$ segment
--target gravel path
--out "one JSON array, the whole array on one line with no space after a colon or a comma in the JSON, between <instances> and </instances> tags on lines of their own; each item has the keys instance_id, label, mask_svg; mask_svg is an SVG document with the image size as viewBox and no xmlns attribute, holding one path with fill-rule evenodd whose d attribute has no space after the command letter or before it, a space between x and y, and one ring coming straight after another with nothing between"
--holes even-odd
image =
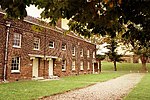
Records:
<instances>
[{"instance_id":1,"label":"gravel path","mask_svg":"<svg viewBox=\"0 0 150 100\"><path fill-rule=\"evenodd\" d=\"M130 74L124 75L115 79L112 79L108 81L99 83L96 84L85 88L72 91L64 93L65 94L60 94L48 97L43 99L44 100L122 100L123 97L128 94L129 91L139 82L140 82L141 78L145 75L141 73L134 73Z\"/></svg>"}]
</instances>

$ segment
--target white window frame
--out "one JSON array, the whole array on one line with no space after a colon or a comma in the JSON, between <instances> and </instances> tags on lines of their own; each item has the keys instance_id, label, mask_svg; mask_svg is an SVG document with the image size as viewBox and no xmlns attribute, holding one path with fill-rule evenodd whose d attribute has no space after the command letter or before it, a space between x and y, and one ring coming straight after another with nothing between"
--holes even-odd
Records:
<instances>
[{"instance_id":1,"label":"white window frame","mask_svg":"<svg viewBox=\"0 0 150 100\"><path fill-rule=\"evenodd\" d=\"M87 50L87 56L89 59L90 55L90 50Z\"/></svg>"},{"instance_id":2,"label":"white window frame","mask_svg":"<svg viewBox=\"0 0 150 100\"><path fill-rule=\"evenodd\" d=\"M17 56L12 57L12 62L11 62L11 73L20 72L20 57ZM17 68L17 70L14 69L15 66ZM17 58L19 58L18 60L19 60L19 61L17 61ZM13 60L15 60L13 61ZM13 62L15 62L13 63Z\"/></svg>"},{"instance_id":3,"label":"white window frame","mask_svg":"<svg viewBox=\"0 0 150 100\"><path fill-rule=\"evenodd\" d=\"M80 49L80 57L83 57L83 49Z\"/></svg>"},{"instance_id":4,"label":"white window frame","mask_svg":"<svg viewBox=\"0 0 150 100\"><path fill-rule=\"evenodd\" d=\"M40 50L40 38L34 37L34 44L33 45L34 45L34 48L33 48L34 50ZM37 46L38 48L35 48L35 45L34 44L35 44L35 42L37 42L36 44L37 44L38 46ZM35 40L35 39L38 39L38 43L37 40Z\"/></svg>"},{"instance_id":5,"label":"white window frame","mask_svg":"<svg viewBox=\"0 0 150 100\"><path fill-rule=\"evenodd\" d=\"M80 70L84 70L84 65L82 60L80 63Z\"/></svg>"},{"instance_id":6,"label":"white window frame","mask_svg":"<svg viewBox=\"0 0 150 100\"><path fill-rule=\"evenodd\" d=\"M87 70L90 70L90 62L87 62Z\"/></svg>"},{"instance_id":7,"label":"white window frame","mask_svg":"<svg viewBox=\"0 0 150 100\"><path fill-rule=\"evenodd\" d=\"M15 47L15 48L21 48L21 38L22 38L22 35L20 33L14 33L14 36L13 36L13 47ZM18 46L17 44L19 44ZM18 43L19 42L19 43ZM16 43L16 44L15 44Z\"/></svg>"},{"instance_id":8,"label":"white window frame","mask_svg":"<svg viewBox=\"0 0 150 100\"><path fill-rule=\"evenodd\" d=\"M76 49L73 45L72 50L72 56L75 56L75 49Z\"/></svg>"},{"instance_id":9,"label":"white window frame","mask_svg":"<svg viewBox=\"0 0 150 100\"><path fill-rule=\"evenodd\" d=\"M72 63L72 70L75 70L75 60L73 60Z\"/></svg>"},{"instance_id":10,"label":"white window frame","mask_svg":"<svg viewBox=\"0 0 150 100\"><path fill-rule=\"evenodd\" d=\"M54 48L55 44L54 41L50 41L49 43L49 48ZM52 44L52 46L50 46L51 42Z\"/></svg>"},{"instance_id":11,"label":"white window frame","mask_svg":"<svg viewBox=\"0 0 150 100\"><path fill-rule=\"evenodd\" d=\"M93 58L95 58L95 50L93 53Z\"/></svg>"},{"instance_id":12,"label":"white window frame","mask_svg":"<svg viewBox=\"0 0 150 100\"><path fill-rule=\"evenodd\" d=\"M66 50L66 44L64 43L62 43L62 50Z\"/></svg>"},{"instance_id":13,"label":"white window frame","mask_svg":"<svg viewBox=\"0 0 150 100\"><path fill-rule=\"evenodd\" d=\"M66 69L66 60L62 60L62 71L65 71Z\"/></svg>"}]
</instances>

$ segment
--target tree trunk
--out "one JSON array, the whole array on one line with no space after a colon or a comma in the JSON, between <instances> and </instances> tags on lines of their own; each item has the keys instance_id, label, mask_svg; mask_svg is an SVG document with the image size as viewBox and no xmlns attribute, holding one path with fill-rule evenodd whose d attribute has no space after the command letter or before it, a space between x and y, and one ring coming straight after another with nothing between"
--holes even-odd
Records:
<instances>
[{"instance_id":1,"label":"tree trunk","mask_svg":"<svg viewBox=\"0 0 150 100\"><path fill-rule=\"evenodd\" d=\"M143 72L147 71L146 63L148 59L148 57L145 57L143 54L140 58L142 63L142 71L145 71Z\"/></svg>"},{"instance_id":2,"label":"tree trunk","mask_svg":"<svg viewBox=\"0 0 150 100\"><path fill-rule=\"evenodd\" d=\"M116 62L117 61L112 62L114 63L114 71L117 71Z\"/></svg>"},{"instance_id":3,"label":"tree trunk","mask_svg":"<svg viewBox=\"0 0 150 100\"><path fill-rule=\"evenodd\" d=\"M101 60L99 60L99 70L101 73Z\"/></svg>"}]
</instances>

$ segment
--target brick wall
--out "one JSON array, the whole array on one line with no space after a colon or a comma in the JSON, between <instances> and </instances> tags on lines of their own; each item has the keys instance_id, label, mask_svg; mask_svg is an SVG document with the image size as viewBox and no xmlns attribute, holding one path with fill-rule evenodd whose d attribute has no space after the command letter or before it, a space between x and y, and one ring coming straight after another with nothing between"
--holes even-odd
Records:
<instances>
[{"instance_id":1,"label":"brick wall","mask_svg":"<svg viewBox=\"0 0 150 100\"><path fill-rule=\"evenodd\" d=\"M92 71L92 56L94 50L95 52L95 45L92 44L84 41L83 39L72 34L65 35L64 36L63 31L53 28L49 27L48 28L38 27L43 30L39 31L35 30L33 30L34 24L29 23L25 21L16 21L18 20L13 21L11 20L12 25L11 26L10 30L9 43L8 54L7 75L7 80L11 81L27 79L31 79L32 78L32 74L33 60L29 54L35 55L48 56L54 56L59 58L53 58L54 62L54 75L61 76L75 75L78 74L91 73ZM2 79L3 73L4 54L5 40L6 37L5 26L0 24L0 33L1 31L0 38L0 79ZM39 71L38 72L40 77L48 78L48 60L44 59L44 57L38 57L39 59L39 68L38 66ZM20 72L18 73L11 73L11 65L12 57L14 56L19 56L20 58ZM14 33L20 33L22 37L21 40L21 48L15 48L12 46L13 42L13 37ZM34 37L38 37L40 40L40 50L33 50L33 41ZM65 59L67 63L66 62L66 66L67 66L65 71L62 71L62 60ZM72 60L76 60L76 68L73 72L72 70ZM80 61L84 61L84 70L80 72ZM55 47L53 48L49 48L49 41L54 41L55 45ZM66 43L67 49L63 51L61 48L62 44L62 43ZM75 56L72 56L72 46L75 46L76 50ZM84 56L80 58L80 49L83 48L84 50ZM90 51L90 58L87 58L87 52L88 48ZM87 62L90 62L90 70L87 70ZM0 17L0 19L5 25L5 20Z\"/></svg>"}]
</instances>

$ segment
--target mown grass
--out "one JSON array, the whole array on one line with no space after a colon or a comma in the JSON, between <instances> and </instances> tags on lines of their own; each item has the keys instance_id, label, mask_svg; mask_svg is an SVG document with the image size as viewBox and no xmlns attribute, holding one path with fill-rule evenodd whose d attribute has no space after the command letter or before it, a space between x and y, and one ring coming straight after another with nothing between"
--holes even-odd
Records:
<instances>
[{"instance_id":1,"label":"mown grass","mask_svg":"<svg viewBox=\"0 0 150 100\"><path fill-rule=\"evenodd\" d=\"M47 96L58 93L61 93L66 91L71 90L78 88L85 87L89 85L94 84L96 82L100 82L105 81L110 79L115 78L124 74L126 73L118 72L103 72L105 73L97 74L91 74L75 76L66 77L59 79L61 80L49 81L23 81L8 83L0 84L0 100L27 100L36 99L40 97Z\"/></svg>"},{"instance_id":2,"label":"mown grass","mask_svg":"<svg viewBox=\"0 0 150 100\"><path fill-rule=\"evenodd\" d=\"M120 71L134 72L142 71L141 70L141 68L142 64L140 63L118 63L117 61L117 70ZM102 61L102 71L113 71L114 70L113 63L111 62L106 62ZM150 63L147 63L147 67L149 72L150 72Z\"/></svg>"},{"instance_id":3,"label":"mown grass","mask_svg":"<svg viewBox=\"0 0 150 100\"><path fill-rule=\"evenodd\" d=\"M150 100L150 74L149 73L147 74L146 75L136 87L130 92L128 96L123 99L126 100Z\"/></svg>"}]
</instances>

